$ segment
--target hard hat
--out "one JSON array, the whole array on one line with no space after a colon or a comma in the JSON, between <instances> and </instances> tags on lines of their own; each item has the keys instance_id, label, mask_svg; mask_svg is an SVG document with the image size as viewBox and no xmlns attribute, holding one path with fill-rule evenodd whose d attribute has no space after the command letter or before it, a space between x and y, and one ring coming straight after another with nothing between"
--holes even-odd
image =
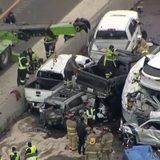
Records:
<instances>
[{"instance_id":1,"label":"hard hat","mask_svg":"<svg viewBox=\"0 0 160 160\"><path fill-rule=\"evenodd\" d=\"M110 50L114 50L114 46L112 45L110 45L109 48Z\"/></svg>"},{"instance_id":2,"label":"hard hat","mask_svg":"<svg viewBox=\"0 0 160 160\"><path fill-rule=\"evenodd\" d=\"M107 131L107 132L111 130L107 127L103 127L103 131Z\"/></svg>"},{"instance_id":3,"label":"hard hat","mask_svg":"<svg viewBox=\"0 0 160 160\"><path fill-rule=\"evenodd\" d=\"M142 37L142 35L138 35L137 38L138 41L141 41Z\"/></svg>"},{"instance_id":4,"label":"hard hat","mask_svg":"<svg viewBox=\"0 0 160 160\"><path fill-rule=\"evenodd\" d=\"M84 114L84 110L82 108L80 111L79 109L79 114Z\"/></svg>"},{"instance_id":5,"label":"hard hat","mask_svg":"<svg viewBox=\"0 0 160 160\"><path fill-rule=\"evenodd\" d=\"M93 137L89 139L91 140L88 142L92 145L94 145L96 143L96 139Z\"/></svg>"}]
</instances>

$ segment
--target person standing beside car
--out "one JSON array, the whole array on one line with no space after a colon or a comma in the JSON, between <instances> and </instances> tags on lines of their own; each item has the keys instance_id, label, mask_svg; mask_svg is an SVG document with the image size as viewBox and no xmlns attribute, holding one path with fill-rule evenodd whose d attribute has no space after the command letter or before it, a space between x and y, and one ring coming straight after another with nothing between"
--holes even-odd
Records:
<instances>
[{"instance_id":1,"label":"person standing beside car","mask_svg":"<svg viewBox=\"0 0 160 160\"><path fill-rule=\"evenodd\" d=\"M77 55L76 57L76 55L72 55L72 57L68 60L64 69L64 85L67 85L68 80L69 82L69 86L72 87L73 86L72 77L76 71L81 69L81 68L76 62Z\"/></svg>"}]
</instances>

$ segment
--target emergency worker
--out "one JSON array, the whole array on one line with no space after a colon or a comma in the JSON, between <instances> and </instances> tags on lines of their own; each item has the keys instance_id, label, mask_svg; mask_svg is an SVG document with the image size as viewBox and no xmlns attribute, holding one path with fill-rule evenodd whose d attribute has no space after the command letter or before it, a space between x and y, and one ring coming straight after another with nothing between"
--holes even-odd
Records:
<instances>
[{"instance_id":1,"label":"emergency worker","mask_svg":"<svg viewBox=\"0 0 160 160\"><path fill-rule=\"evenodd\" d=\"M17 23L16 22L16 19L12 11L10 11L4 21L4 23L13 24Z\"/></svg>"},{"instance_id":2,"label":"emergency worker","mask_svg":"<svg viewBox=\"0 0 160 160\"><path fill-rule=\"evenodd\" d=\"M75 151L77 148L77 134L76 130L77 126L76 121L74 119L74 114L73 113L69 113L69 119L66 121L67 131L69 142L69 146L70 150Z\"/></svg>"},{"instance_id":3,"label":"emergency worker","mask_svg":"<svg viewBox=\"0 0 160 160\"><path fill-rule=\"evenodd\" d=\"M100 147L96 144L96 138L92 137L91 136L89 143L89 144L86 149L85 153L86 157L86 160L99 160L101 157Z\"/></svg>"},{"instance_id":4,"label":"emergency worker","mask_svg":"<svg viewBox=\"0 0 160 160\"><path fill-rule=\"evenodd\" d=\"M54 54L55 50L56 42L58 41L58 37L56 36L53 38L52 38L48 36L47 36L45 37L44 38L44 43L46 54L46 58L48 58L52 55L50 54Z\"/></svg>"},{"instance_id":5,"label":"emergency worker","mask_svg":"<svg viewBox=\"0 0 160 160\"><path fill-rule=\"evenodd\" d=\"M34 144L33 146L31 142L28 142L28 147L26 149L26 154L25 152L26 155L33 154L38 154L38 151L36 146Z\"/></svg>"},{"instance_id":6,"label":"emergency worker","mask_svg":"<svg viewBox=\"0 0 160 160\"><path fill-rule=\"evenodd\" d=\"M107 79L111 77L113 75L114 69L116 66L116 61L115 63L116 58L115 54L115 50L113 45L111 45L110 44L109 49L106 50L105 53L103 61L103 65L105 68L105 76Z\"/></svg>"},{"instance_id":7,"label":"emergency worker","mask_svg":"<svg viewBox=\"0 0 160 160\"><path fill-rule=\"evenodd\" d=\"M78 153L81 154L81 148L83 152L83 156L85 153L85 148L84 148L86 133L86 126L84 122L84 117L82 117L81 116L80 121L77 125L77 129L78 141Z\"/></svg>"},{"instance_id":8,"label":"emergency worker","mask_svg":"<svg viewBox=\"0 0 160 160\"><path fill-rule=\"evenodd\" d=\"M86 112L85 112L87 116L88 120L88 124L92 129L93 127L93 123L95 120L95 109L90 102L86 102Z\"/></svg>"},{"instance_id":9,"label":"emergency worker","mask_svg":"<svg viewBox=\"0 0 160 160\"><path fill-rule=\"evenodd\" d=\"M79 110L79 114L80 118L83 117L84 118L84 122L87 127L88 123L88 119L87 116L84 111L85 110L80 109L82 110Z\"/></svg>"},{"instance_id":10,"label":"emergency worker","mask_svg":"<svg viewBox=\"0 0 160 160\"><path fill-rule=\"evenodd\" d=\"M20 155L16 148L17 147L12 147L12 152L10 154L10 160L20 160Z\"/></svg>"},{"instance_id":11,"label":"emergency worker","mask_svg":"<svg viewBox=\"0 0 160 160\"><path fill-rule=\"evenodd\" d=\"M40 66L40 60L38 54L34 52L31 48L28 48L28 59L30 66L30 70L34 71L38 69Z\"/></svg>"},{"instance_id":12,"label":"emergency worker","mask_svg":"<svg viewBox=\"0 0 160 160\"><path fill-rule=\"evenodd\" d=\"M90 138L95 137L93 138L97 138L96 134L95 133L91 127L87 127L86 129L87 133L86 142L85 140L85 145L84 145L86 149L89 144Z\"/></svg>"},{"instance_id":13,"label":"emergency worker","mask_svg":"<svg viewBox=\"0 0 160 160\"><path fill-rule=\"evenodd\" d=\"M25 160L37 160L38 158L37 159L37 154L35 153L31 153L33 154L29 154L25 155Z\"/></svg>"},{"instance_id":14,"label":"emergency worker","mask_svg":"<svg viewBox=\"0 0 160 160\"><path fill-rule=\"evenodd\" d=\"M18 71L17 76L17 83L18 87L20 85L25 85L26 80L26 76L28 71L27 71L29 64L27 56L27 52L24 50L20 55L18 59L19 61L18 65L18 69L17 73Z\"/></svg>"},{"instance_id":15,"label":"emergency worker","mask_svg":"<svg viewBox=\"0 0 160 160\"><path fill-rule=\"evenodd\" d=\"M102 156L102 160L106 160L106 156L108 160L111 160L111 155L113 151L113 135L114 134L110 133L110 129L108 127L104 127L103 130L101 142L101 148Z\"/></svg>"},{"instance_id":16,"label":"emergency worker","mask_svg":"<svg viewBox=\"0 0 160 160\"><path fill-rule=\"evenodd\" d=\"M132 51L133 53L137 53L136 52L142 55L143 56L147 55L148 53L149 55L149 49L146 42L142 37L141 35L138 35L137 39L137 43L133 46Z\"/></svg>"},{"instance_id":17,"label":"emergency worker","mask_svg":"<svg viewBox=\"0 0 160 160\"><path fill-rule=\"evenodd\" d=\"M80 69L78 70L82 69L80 67L76 62L77 55L76 57L76 55L72 55L72 57L68 60L64 69L64 85L67 85L67 81L69 81L69 86L73 87L72 86L73 84L72 80L72 77L77 70Z\"/></svg>"}]
</instances>

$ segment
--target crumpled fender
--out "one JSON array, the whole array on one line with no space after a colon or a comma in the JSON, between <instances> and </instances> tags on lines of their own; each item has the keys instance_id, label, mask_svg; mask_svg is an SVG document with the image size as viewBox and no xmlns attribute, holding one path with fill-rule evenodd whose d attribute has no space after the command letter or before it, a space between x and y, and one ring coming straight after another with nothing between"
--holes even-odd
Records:
<instances>
[{"instance_id":1,"label":"crumpled fender","mask_svg":"<svg viewBox=\"0 0 160 160\"><path fill-rule=\"evenodd\" d=\"M16 99L18 102L20 98L21 100L21 95L19 91L18 90L14 90L9 93L12 94L12 93L16 95Z\"/></svg>"}]
</instances>

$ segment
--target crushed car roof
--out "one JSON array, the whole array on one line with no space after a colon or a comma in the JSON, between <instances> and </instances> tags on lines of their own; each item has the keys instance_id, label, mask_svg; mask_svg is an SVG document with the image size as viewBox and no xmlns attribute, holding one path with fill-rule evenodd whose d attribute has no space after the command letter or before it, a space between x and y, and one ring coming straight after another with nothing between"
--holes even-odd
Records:
<instances>
[{"instance_id":1,"label":"crushed car roof","mask_svg":"<svg viewBox=\"0 0 160 160\"><path fill-rule=\"evenodd\" d=\"M62 89L50 96L46 99L45 98L45 102L49 103L53 103L55 101L59 101L63 102L72 97L77 95L78 94L82 95L83 94L85 93L82 91L76 90L72 90L68 88L62 88Z\"/></svg>"}]
</instances>

